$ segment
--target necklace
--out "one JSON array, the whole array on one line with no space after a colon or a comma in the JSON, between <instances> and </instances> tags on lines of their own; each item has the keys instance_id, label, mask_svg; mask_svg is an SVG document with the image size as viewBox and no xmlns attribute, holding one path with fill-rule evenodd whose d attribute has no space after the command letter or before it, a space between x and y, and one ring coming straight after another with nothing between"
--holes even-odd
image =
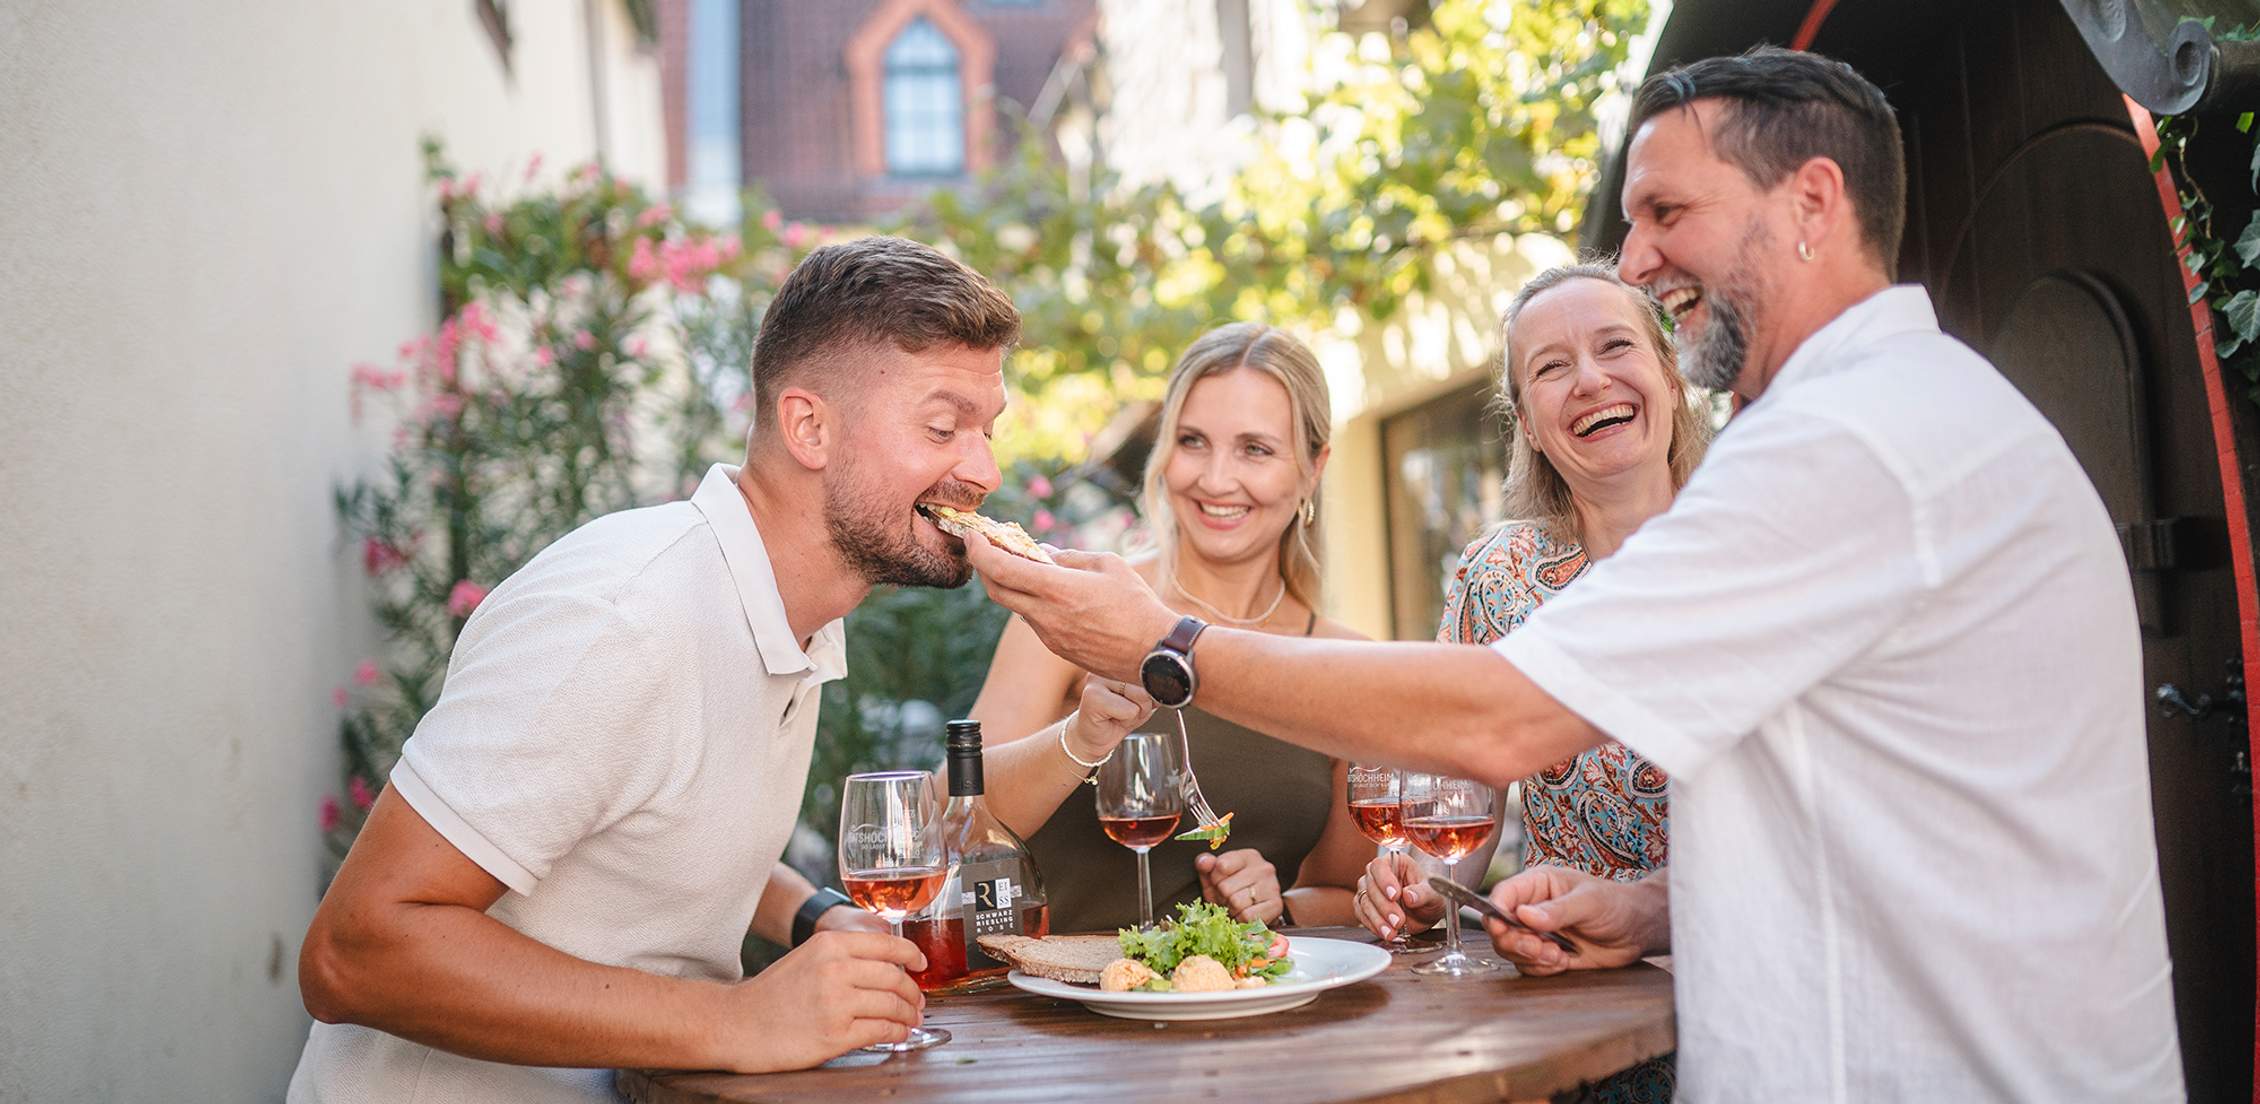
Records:
<instances>
[{"instance_id":1,"label":"necklace","mask_svg":"<svg viewBox=\"0 0 2260 1104\"><path fill-rule=\"evenodd\" d=\"M1240 618L1229 615L1182 587L1173 571L1170 577L1170 585L1177 594L1194 603L1213 615L1220 622L1243 627L1258 625L1268 620L1281 605L1287 588L1284 579L1281 580L1278 592L1263 612L1251 618Z\"/></svg>"}]
</instances>

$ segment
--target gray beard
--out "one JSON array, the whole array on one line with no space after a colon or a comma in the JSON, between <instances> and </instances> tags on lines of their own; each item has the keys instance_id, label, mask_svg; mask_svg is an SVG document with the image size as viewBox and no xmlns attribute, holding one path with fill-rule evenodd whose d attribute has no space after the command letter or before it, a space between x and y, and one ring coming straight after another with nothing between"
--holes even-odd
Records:
<instances>
[{"instance_id":1,"label":"gray beard","mask_svg":"<svg viewBox=\"0 0 2260 1104\"><path fill-rule=\"evenodd\" d=\"M954 588L964 585L971 578L971 566L961 551L950 553L938 552L919 543L911 529L897 520L894 511L852 488L848 471L827 484L825 488L825 522L830 543L844 562L870 585Z\"/></svg>"},{"instance_id":2,"label":"gray beard","mask_svg":"<svg viewBox=\"0 0 2260 1104\"><path fill-rule=\"evenodd\" d=\"M1706 309L1710 317L1702 335L1682 352L1681 373L1690 384L1706 389L1721 391L1730 389L1739 377L1747 360L1749 321L1744 311L1727 295L1707 293Z\"/></svg>"}]
</instances>

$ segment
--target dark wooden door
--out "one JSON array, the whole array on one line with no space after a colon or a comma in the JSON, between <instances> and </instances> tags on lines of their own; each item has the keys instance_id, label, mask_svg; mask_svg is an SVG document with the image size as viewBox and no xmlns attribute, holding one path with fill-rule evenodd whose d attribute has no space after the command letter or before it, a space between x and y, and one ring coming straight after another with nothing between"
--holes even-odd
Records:
<instances>
[{"instance_id":1,"label":"dark wooden door","mask_svg":"<svg viewBox=\"0 0 2260 1104\"><path fill-rule=\"evenodd\" d=\"M1930 286L1947 329L1987 354L2060 430L2096 485L2127 548L2142 626L2146 686L2219 693L2239 656L2232 575L2226 561L2224 509L2188 306L2158 193L2124 100L2096 65L2056 0L2010 0L1957 11L1924 48L1900 51L1901 67L1885 84L1900 109L1910 155L1910 218L1901 276ZM2218 715L2204 720L2153 706L2148 736L2152 793L2184 1061L2192 1101L2251 1098L2254 992L2253 842L2242 728ZM1830 51L1826 32L1814 48Z\"/></svg>"}]
</instances>

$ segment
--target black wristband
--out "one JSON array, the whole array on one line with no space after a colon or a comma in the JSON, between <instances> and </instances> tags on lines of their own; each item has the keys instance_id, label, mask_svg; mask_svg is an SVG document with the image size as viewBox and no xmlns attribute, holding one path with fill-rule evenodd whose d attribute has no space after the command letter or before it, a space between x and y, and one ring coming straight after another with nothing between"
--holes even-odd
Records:
<instances>
[{"instance_id":1,"label":"black wristband","mask_svg":"<svg viewBox=\"0 0 2260 1104\"><path fill-rule=\"evenodd\" d=\"M822 914L835 907L852 906L853 902L839 891L828 887L818 889L807 898L797 911L792 922L791 943L796 947L806 942L814 932L815 925Z\"/></svg>"}]
</instances>

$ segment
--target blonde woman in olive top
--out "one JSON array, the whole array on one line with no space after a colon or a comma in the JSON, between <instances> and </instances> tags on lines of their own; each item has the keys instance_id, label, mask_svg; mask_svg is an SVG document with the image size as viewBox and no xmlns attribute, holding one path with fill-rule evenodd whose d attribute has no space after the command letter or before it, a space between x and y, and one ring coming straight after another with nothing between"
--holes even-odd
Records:
<instances>
[{"instance_id":1,"label":"blonde woman in olive top","mask_svg":"<svg viewBox=\"0 0 2260 1104\"><path fill-rule=\"evenodd\" d=\"M1296 636L1355 637L1353 631L1319 616L1318 486L1328 453L1330 404L1321 368L1306 346L1280 330L1246 322L1219 327L1194 342L1171 373L1155 447L1144 477L1143 507L1158 549L1135 566L1170 606L1210 623ZM1005 629L974 713L1001 748L992 753L988 787L998 814L1028 839L1048 885L1054 932L1105 930L1137 923L1133 859L1098 826L1087 764L1104 758L1127 730L1175 731L1175 720L1134 686L1093 678L1047 651L1026 625L1015 619ZM1204 844L1168 841L1151 852L1156 914L1167 916L1175 903L1205 899L1224 905L1241 919L1309 925L1353 923L1349 892L1374 850L1347 815L1343 763L1194 709L1183 711L1191 761L1211 806L1236 813L1227 849L1211 855Z\"/></svg>"}]
</instances>

